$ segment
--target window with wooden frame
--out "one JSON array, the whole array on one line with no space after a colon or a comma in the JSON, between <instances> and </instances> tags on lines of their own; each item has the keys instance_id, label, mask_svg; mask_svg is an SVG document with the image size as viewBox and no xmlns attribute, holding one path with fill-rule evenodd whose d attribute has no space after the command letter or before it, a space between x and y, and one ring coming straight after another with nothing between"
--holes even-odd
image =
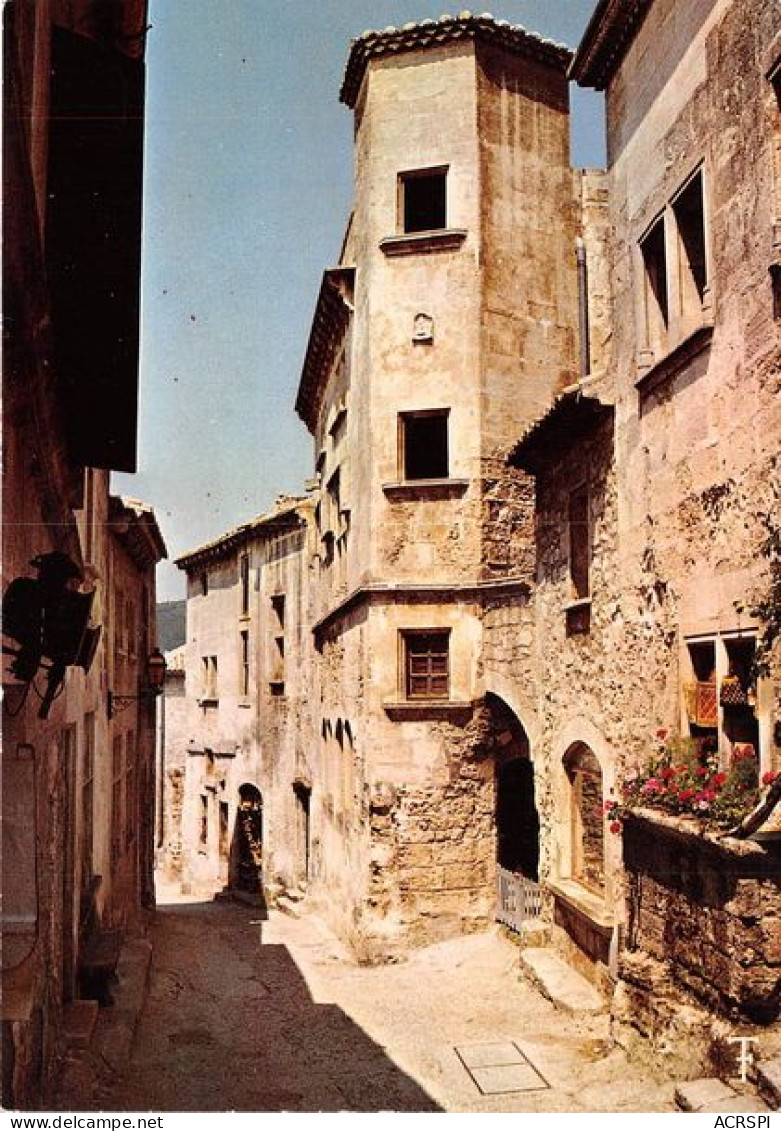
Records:
<instances>
[{"instance_id":1,"label":"window with wooden frame","mask_svg":"<svg viewBox=\"0 0 781 1131\"><path fill-rule=\"evenodd\" d=\"M688 731L702 757L718 753L723 767L727 769L735 755L736 746L740 746L744 757L749 749L758 770L763 758L758 700L759 688L753 666L756 648L756 637L753 631L688 638L683 659L684 684L683 689Z\"/></svg>"},{"instance_id":2,"label":"window with wooden frame","mask_svg":"<svg viewBox=\"0 0 781 1131\"><path fill-rule=\"evenodd\" d=\"M449 475L448 427L449 409L438 409L399 413L399 448L400 480L407 481L447 479Z\"/></svg>"},{"instance_id":3,"label":"window with wooden frame","mask_svg":"<svg viewBox=\"0 0 781 1131\"><path fill-rule=\"evenodd\" d=\"M441 230L447 228L447 166L405 172L398 175L398 196L399 230L404 233L414 233Z\"/></svg>"},{"instance_id":4,"label":"window with wooden frame","mask_svg":"<svg viewBox=\"0 0 781 1131\"><path fill-rule=\"evenodd\" d=\"M445 700L449 698L449 648L450 630L431 629L415 630L402 631L403 677L404 697L409 700Z\"/></svg>"}]
</instances>

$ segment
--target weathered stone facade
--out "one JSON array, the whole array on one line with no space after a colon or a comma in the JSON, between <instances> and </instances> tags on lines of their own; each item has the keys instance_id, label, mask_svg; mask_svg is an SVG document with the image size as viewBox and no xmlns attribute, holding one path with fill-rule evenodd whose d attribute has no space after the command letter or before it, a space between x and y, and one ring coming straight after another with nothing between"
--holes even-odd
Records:
<instances>
[{"instance_id":1,"label":"weathered stone facade","mask_svg":"<svg viewBox=\"0 0 781 1131\"><path fill-rule=\"evenodd\" d=\"M282 500L273 511L178 559L188 576L187 639L184 648L185 696L168 695L164 747L167 798L164 817L162 865L189 887L222 885L232 890L243 887L240 826L241 801L249 791L259 793L258 836L262 844L264 881L290 887L306 879L313 847L308 837L308 797L316 770L308 741L309 721L308 591L305 584L311 561L311 508L305 500Z\"/></svg>"}]
</instances>

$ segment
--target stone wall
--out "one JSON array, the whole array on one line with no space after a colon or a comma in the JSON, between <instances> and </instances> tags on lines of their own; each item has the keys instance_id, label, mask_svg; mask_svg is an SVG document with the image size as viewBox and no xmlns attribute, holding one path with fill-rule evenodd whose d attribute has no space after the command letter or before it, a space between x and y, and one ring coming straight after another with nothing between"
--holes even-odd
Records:
<instances>
[{"instance_id":1,"label":"stone wall","mask_svg":"<svg viewBox=\"0 0 781 1131\"><path fill-rule=\"evenodd\" d=\"M753 1033L776 1021L781 1013L781 845L776 841L763 844L701 834L690 821L644 812L629 814L624 825L624 865L627 871L626 945L619 967L619 980L614 1005L615 1034L620 1043L634 1049L643 1038L651 1043L647 1052L660 1062L690 1057L701 1070L723 1054L719 1039L727 1032L749 1024ZM685 1031L687 1039L685 1046L678 1040Z\"/></svg>"}]
</instances>

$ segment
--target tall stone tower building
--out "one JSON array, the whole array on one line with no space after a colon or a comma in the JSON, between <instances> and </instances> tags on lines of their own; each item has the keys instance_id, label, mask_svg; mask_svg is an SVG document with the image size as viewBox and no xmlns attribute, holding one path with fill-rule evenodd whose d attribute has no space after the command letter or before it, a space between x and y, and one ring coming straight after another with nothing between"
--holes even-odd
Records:
<instances>
[{"instance_id":1,"label":"tall stone tower building","mask_svg":"<svg viewBox=\"0 0 781 1131\"><path fill-rule=\"evenodd\" d=\"M316 699L312 779L324 783L313 795L312 879L342 929L374 942L422 941L482 925L493 908L501 767L509 760L529 760L529 741L516 709L486 681L481 647L485 611L502 606L523 616L532 559L533 488L522 473L507 470L504 457L516 438L575 376L577 344L576 211L569 159L568 50L504 22L466 14L363 34L351 47L340 97L355 113L355 202L339 265L323 276L296 407L314 436L319 493L314 621ZM529 845L516 844L512 851L534 855L534 803L530 782L524 799L515 791Z\"/></svg>"}]
</instances>

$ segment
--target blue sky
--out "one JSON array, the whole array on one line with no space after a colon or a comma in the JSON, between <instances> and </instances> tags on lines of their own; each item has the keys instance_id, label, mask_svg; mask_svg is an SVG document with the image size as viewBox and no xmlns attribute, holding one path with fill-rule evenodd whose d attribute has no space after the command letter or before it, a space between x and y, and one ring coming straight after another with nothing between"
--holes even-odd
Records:
<instances>
[{"instance_id":1,"label":"blue sky","mask_svg":"<svg viewBox=\"0 0 781 1131\"><path fill-rule=\"evenodd\" d=\"M269 507L279 493L298 493L311 470L311 441L293 406L321 272L336 262L352 196L352 113L337 100L350 39L364 31L460 10L415 0L151 0L148 38L139 474L114 476L114 489L153 504L172 558ZM491 13L558 41L576 46L596 0L495 0ZM573 91L573 164L604 164L601 98L589 92ZM158 571L159 599L184 596L183 575L168 563Z\"/></svg>"}]
</instances>

